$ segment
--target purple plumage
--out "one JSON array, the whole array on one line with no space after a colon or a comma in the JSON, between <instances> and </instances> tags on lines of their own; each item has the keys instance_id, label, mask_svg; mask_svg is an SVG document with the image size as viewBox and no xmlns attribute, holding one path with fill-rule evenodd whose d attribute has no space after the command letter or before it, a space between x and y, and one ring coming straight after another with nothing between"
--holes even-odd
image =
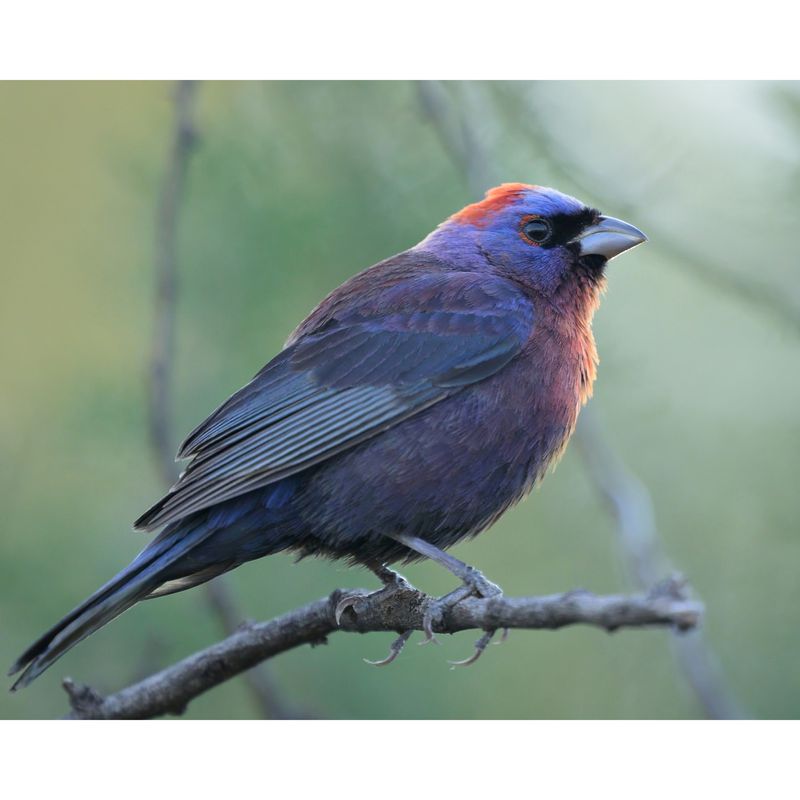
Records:
<instances>
[{"instance_id":1,"label":"purple plumage","mask_svg":"<svg viewBox=\"0 0 800 800\"><path fill-rule=\"evenodd\" d=\"M189 588L252 559L284 550L342 558L380 571L384 563L435 555L459 540L481 532L531 489L563 451L593 384L597 359L590 325L603 285L606 260L645 240L641 232L552 189L506 183L447 220L418 245L355 276L328 296L296 330L281 353L186 438L179 455L192 459L171 492L138 519L136 527L163 530L129 566L33 644L14 665L11 673L26 668L15 686L26 685L76 643L139 600Z\"/></svg>"}]
</instances>

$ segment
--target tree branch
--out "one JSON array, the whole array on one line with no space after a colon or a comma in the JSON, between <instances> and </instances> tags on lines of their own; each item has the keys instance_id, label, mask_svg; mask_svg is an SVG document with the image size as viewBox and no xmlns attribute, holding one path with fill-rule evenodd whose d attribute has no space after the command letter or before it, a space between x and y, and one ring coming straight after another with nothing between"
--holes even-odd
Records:
<instances>
[{"instance_id":1,"label":"tree branch","mask_svg":"<svg viewBox=\"0 0 800 800\"><path fill-rule=\"evenodd\" d=\"M270 621L245 625L227 638L138 683L105 698L89 687L76 685L69 678L63 682L72 706L71 719L142 719L167 714L181 714L195 697L267 659L305 644L316 645L325 643L328 636L339 630L357 633L422 630L424 614L434 599L408 586L390 595L354 590L364 596L336 622L335 609L341 597L355 593L341 590ZM576 624L590 625L610 632L627 627L667 626L684 632L697 626L703 613L702 604L688 599L681 581L669 579L648 594L599 596L582 590L551 596L514 598L502 596L486 599L468 598L455 605L434 623L434 630L443 635L470 629L486 631L504 628L541 629L553 630Z\"/></svg>"}]
</instances>

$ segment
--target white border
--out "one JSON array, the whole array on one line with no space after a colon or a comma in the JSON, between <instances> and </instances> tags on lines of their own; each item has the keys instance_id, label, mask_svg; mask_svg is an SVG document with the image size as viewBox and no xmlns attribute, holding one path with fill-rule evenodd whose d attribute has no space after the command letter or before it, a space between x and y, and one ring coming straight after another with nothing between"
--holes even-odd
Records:
<instances>
[{"instance_id":1,"label":"white border","mask_svg":"<svg viewBox=\"0 0 800 800\"><path fill-rule=\"evenodd\" d=\"M796 794L795 757L798 723L626 722L258 722L161 722L129 723L0 723L0 744L3 754L3 787L5 796L77 796L84 800L96 797L158 797L373 798L380 800L415 797L480 798L638 798L674 800L678 797L781 797Z\"/></svg>"},{"instance_id":2,"label":"white border","mask_svg":"<svg viewBox=\"0 0 800 800\"><path fill-rule=\"evenodd\" d=\"M7 78L219 78L312 78L316 79L391 78L527 79L538 78L761 78L800 77L792 3L762 0L757 4L676 0L666 3L625 0L545 0L494 0L490 2L443 0L358 0L279 2L140 0L49 2L27 0L0 11L3 34L0 52L0 75Z\"/></svg>"}]
</instances>

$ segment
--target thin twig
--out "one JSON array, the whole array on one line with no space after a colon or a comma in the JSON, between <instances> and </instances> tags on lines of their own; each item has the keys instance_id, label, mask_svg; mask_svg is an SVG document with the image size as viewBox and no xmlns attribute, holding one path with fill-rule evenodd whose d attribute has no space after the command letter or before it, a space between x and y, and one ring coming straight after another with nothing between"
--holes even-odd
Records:
<instances>
[{"instance_id":1,"label":"thin twig","mask_svg":"<svg viewBox=\"0 0 800 800\"><path fill-rule=\"evenodd\" d=\"M155 266L156 284L154 320L154 331L150 361L150 383L148 415L151 445L162 480L167 487L174 481L176 472L172 436L171 410L172 378L174 366L175 312L177 289L177 221L183 197L189 160L196 141L196 131L194 121L194 99L197 85L191 81L180 81L175 88L175 124L166 169L157 207L155 225Z\"/></svg>"},{"instance_id":2,"label":"thin twig","mask_svg":"<svg viewBox=\"0 0 800 800\"><path fill-rule=\"evenodd\" d=\"M343 596L354 593L342 590L267 622L246 625L227 638L140 682L105 698L89 687L76 685L69 679L64 682L72 709L69 719L119 719L150 718L165 714L181 714L191 700L264 660L305 644L321 644L338 629L356 633L421 630L428 605L437 601L409 586L391 594L360 591L364 596L336 622L336 607ZM581 590L553 596L515 598L500 596L485 599L469 598L452 607L436 620L435 631L442 634L472 629L483 630L514 628L555 630L568 625L583 624L597 627L610 632L627 627L665 626L688 632L699 624L703 609L699 603L687 599L679 582L665 582L650 594L599 596Z\"/></svg>"},{"instance_id":3,"label":"thin twig","mask_svg":"<svg viewBox=\"0 0 800 800\"><path fill-rule=\"evenodd\" d=\"M645 590L671 571L663 555L649 491L627 466L611 444L590 406L583 410L575 437L594 488L607 503L617 523L619 543L635 585ZM674 644L673 651L678 667L707 715L713 718L739 718L744 714L727 686L713 651L700 632L695 632ZM480 164L482 170L487 170L491 160L478 146L475 137L459 135L458 130L470 129L463 115L460 127L448 119L459 112L445 89L438 82L422 81L417 83L422 109L434 126L444 148L467 179L471 192L476 196L486 188L469 178L477 173L470 163ZM570 171L565 164L553 161L552 151L542 148L540 154L547 162L566 174ZM537 128L535 142L540 145L543 138Z\"/></svg>"},{"instance_id":4,"label":"thin twig","mask_svg":"<svg viewBox=\"0 0 800 800\"><path fill-rule=\"evenodd\" d=\"M178 218L183 202L189 161L197 141L195 117L196 81L179 81L175 87L174 106L174 125L165 174L157 206L155 226L155 261L156 283L154 329L150 363L150 384L148 414L151 445L158 470L165 487L171 485L176 477L171 409L172 405L172 378L174 370L175 315L177 296L177 242ZM226 580L221 576L204 587L209 606L215 612L225 633L230 635L245 618L237 609ZM264 716L272 718L296 717L280 700L269 674L250 672L245 679Z\"/></svg>"}]
</instances>

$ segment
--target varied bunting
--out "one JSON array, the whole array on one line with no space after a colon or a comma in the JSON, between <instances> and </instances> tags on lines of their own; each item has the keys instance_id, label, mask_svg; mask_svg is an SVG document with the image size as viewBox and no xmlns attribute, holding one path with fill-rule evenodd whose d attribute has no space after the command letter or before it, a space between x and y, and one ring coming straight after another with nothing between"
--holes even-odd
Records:
<instances>
[{"instance_id":1,"label":"varied bunting","mask_svg":"<svg viewBox=\"0 0 800 800\"><path fill-rule=\"evenodd\" d=\"M368 566L390 586L397 577L385 564L429 556L448 568L480 595L498 590L479 573L442 550L485 529L535 485L564 450L582 406L591 394L598 359L590 325L603 288L606 261L646 240L642 232L553 189L523 184L503 184L446 220L419 244L356 275L326 297L291 335L283 350L185 439L177 456L190 461L174 487L134 523L141 530L163 529L128 566L31 645L12 667L11 675L25 668L14 687L26 686L71 647L139 601L191 588L253 559L288 549L303 555L319 554Z\"/></svg>"}]
</instances>

